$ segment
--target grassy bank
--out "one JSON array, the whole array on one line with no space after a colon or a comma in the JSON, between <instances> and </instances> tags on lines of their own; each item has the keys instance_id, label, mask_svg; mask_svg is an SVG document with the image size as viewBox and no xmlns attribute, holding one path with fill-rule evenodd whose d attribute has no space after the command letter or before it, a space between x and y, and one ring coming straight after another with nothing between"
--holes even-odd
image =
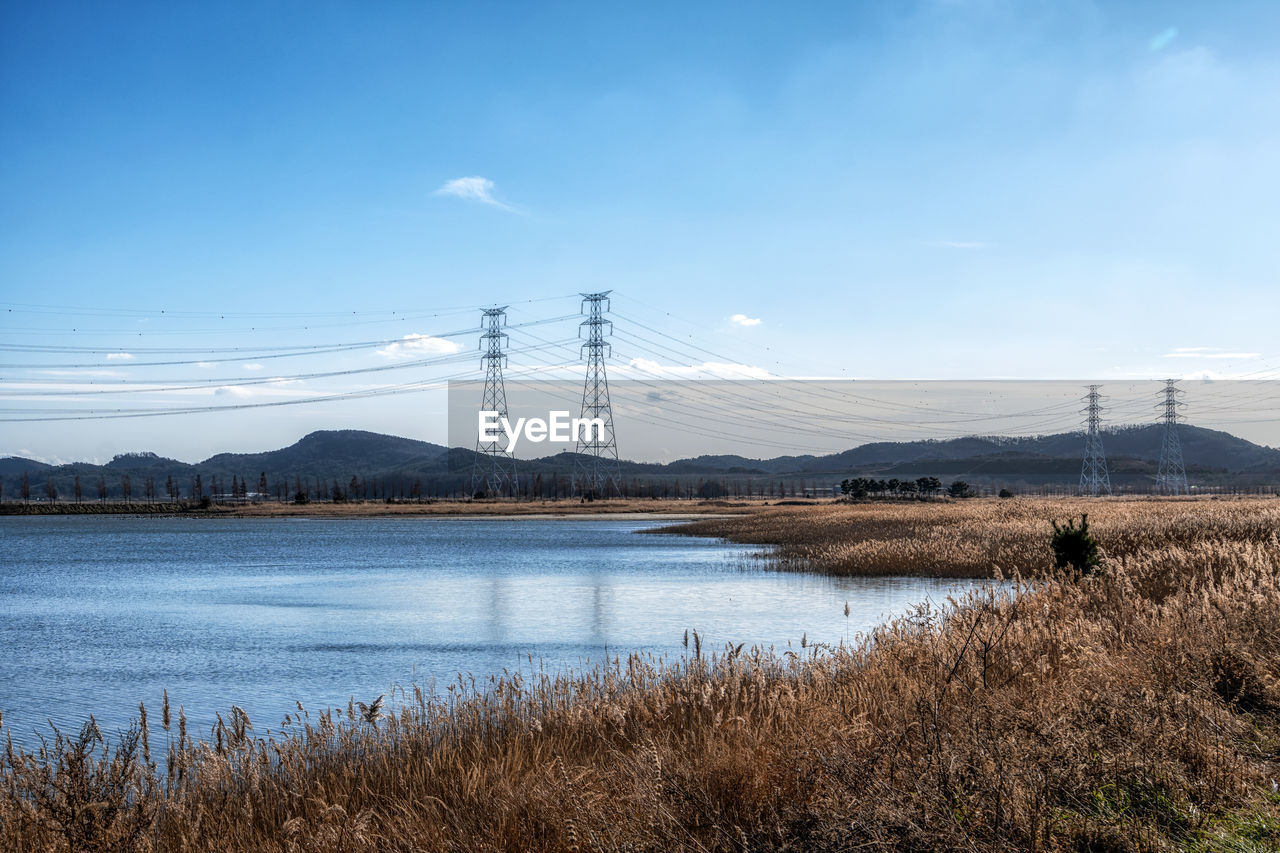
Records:
<instances>
[{"instance_id":1,"label":"grassy bank","mask_svg":"<svg viewBox=\"0 0 1280 853\"><path fill-rule=\"evenodd\" d=\"M1206 499L992 499L943 502L915 502L831 503L814 507L766 507L743 517L707 519L663 528L658 532L723 538L738 543L776 546L775 565L841 576L911 576L989 578L998 570L1004 574L1042 575L1053 567L1052 553L1045 547L1045 532L1052 522L1088 513L1091 528L1106 555L1116 560L1149 552L1153 546L1172 545L1185 546L1222 539L1256 543L1267 542L1280 526L1280 500L1273 498Z\"/></svg>"},{"instance_id":2,"label":"grassy bank","mask_svg":"<svg viewBox=\"0 0 1280 853\"><path fill-rule=\"evenodd\" d=\"M988 590L935 613L923 610L880 629L849 648L809 648L775 657L756 650L726 649L714 656L690 637L690 662L670 667L635 658L575 678L495 681L479 694L461 682L438 699L412 692L392 716L353 706L346 717L292 718L286 732L268 732L233 711L205 744L192 742L176 712L154 708L123 747L106 755L92 728L35 756L9 751L0 761L0 850L72 850L580 850L1265 850L1280 843L1280 676L1280 543L1267 508L1202 504L1185 510L1165 503L1167 516L1114 527L1105 576L1083 580L1051 575L1013 597ZM974 527L989 522L987 507L964 502ZM1047 549L1049 525L1037 530L1041 550Z\"/></svg>"}]
</instances>

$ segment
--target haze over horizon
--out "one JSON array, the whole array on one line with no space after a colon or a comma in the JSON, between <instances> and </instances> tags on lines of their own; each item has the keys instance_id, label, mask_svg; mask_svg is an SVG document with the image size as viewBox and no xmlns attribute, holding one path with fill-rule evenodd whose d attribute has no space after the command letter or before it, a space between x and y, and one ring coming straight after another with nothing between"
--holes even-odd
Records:
<instances>
[{"instance_id":1,"label":"haze over horizon","mask_svg":"<svg viewBox=\"0 0 1280 853\"><path fill-rule=\"evenodd\" d=\"M900 4L817 4L783 12L762 4L650 4L630 10L569 3L541 10L507 4L395 7L221 4L215 7L49 3L0 10L0 411L0 453L62 462L146 449L184 460L282 447L314 429L355 428L445 443L445 379L479 379L478 308L509 304L512 371L564 379L578 374L578 292L614 289L613 378L1089 379L1116 387L1165 377L1274 379L1280 372L1275 339L1280 129L1280 6L1269 2L1024 5L996 0L941 0ZM1245 416L1265 420L1276 413L1275 393L1244 396ZM200 411L212 407L332 398L281 407ZM138 419L100 419L143 409L191 412Z\"/></svg>"}]
</instances>

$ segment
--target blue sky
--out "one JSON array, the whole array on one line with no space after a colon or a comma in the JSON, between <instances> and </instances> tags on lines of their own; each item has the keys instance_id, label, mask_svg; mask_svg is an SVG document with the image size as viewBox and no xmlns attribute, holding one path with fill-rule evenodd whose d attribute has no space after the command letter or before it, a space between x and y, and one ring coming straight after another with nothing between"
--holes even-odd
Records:
<instances>
[{"instance_id":1,"label":"blue sky","mask_svg":"<svg viewBox=\"0 0 1280 853\"><path fill-rule=\"evenodd\" d=\"M15 344L104 347L128 354L141 347L266 348L451 331L476 322L472 314L426 315L511 302L513 323L577 311L575 291L615 288L615 311L736 362L789 376L1116 379L1249 375L1280 368L1276 337L1280 170L1280 5L1273 3L954 3L702 4L5 3L0 14L0 272L3 340ZM444 427L420 394L271 410L135 420L0 424L0 453L83 458L146 447L190 460L218 450L277 447L316 427L353 426L440 440ZM239 388L229 396L324 393L407 380L392 377ZM282 376L379 364L386 347L294 361ZM98 356L98 373L159 382L189 379L207 366L164 372ZM14 397L50 374L4 369L5 410L38 405ZM69 360L9 351L10 364ZM674 366L681 352L632 352ZM143 407L181 398L168 391L132 402ZM266 370L228 364L248 378ZM38 406L80 405L46 397Z\"/></svg>"}]
</instances>

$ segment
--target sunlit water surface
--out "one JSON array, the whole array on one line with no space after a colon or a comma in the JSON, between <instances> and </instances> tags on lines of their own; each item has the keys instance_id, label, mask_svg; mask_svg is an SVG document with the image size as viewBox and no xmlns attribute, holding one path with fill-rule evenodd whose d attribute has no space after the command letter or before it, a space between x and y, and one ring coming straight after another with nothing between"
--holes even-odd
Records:
<instances>
[{"instance_id":1,"label":"sunlit water surface","mask_svg":"<svg viewBox=\"0 0 1280 853\"><path fill-rule=\"evenodd\" d=\"M156 717L162 689L185 708L195 731L206 731L214 712L241 705L258 726L276 728L298 700L313 710L377 696L393 684L443 687L461 672L481 677L507 670L579 668L629 651L679 657L686 628L700 632L707 650L728 642L784 648L808 641L835 643L957 588L956 582L915 579L843 579L763 570L754 549L705 539L637 534L656 522L608 519L203 519L94 517L0 517L0 709L16 743L30 746L47 723L76 727L92 713L106 733L126 726L144 700Z\"/></svg>"}]
</instances>

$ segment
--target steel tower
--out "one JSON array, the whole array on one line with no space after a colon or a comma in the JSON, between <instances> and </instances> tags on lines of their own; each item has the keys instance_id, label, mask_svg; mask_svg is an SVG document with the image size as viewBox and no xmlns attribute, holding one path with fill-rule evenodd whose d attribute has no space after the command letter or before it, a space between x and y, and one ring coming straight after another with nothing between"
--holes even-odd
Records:
<instances>
[{"instance_id":1,"label":"steel tower","mask_svg":"<svg viewBox=\"0 0 1280 853\"><path fill-rule=\"evenodd\" d=\"M611 353L611 346L605 341L606 327L612 333L612 323L602 316L609 308L608 292L583 294L582 308L587 317L580 325L580 334L586 329L586 342L580 346L588 361L582 396L581 419L598 419L604 423L604 429L580 432L576 437L574 481L575 493L596 498L620 494L620 468L605 365L605 360Z\"/></svg>"},{"instance_id":2,"label":"steel tower","mask_svg":"<svg viewBox=\"0 0 1280 853\"><path fill-rule=\"evenodd\" d=\"M1176 387L1176 380L1170 379L1166 381L1162 392L1163 400L1158 406L1163 410L1163 423L1164 427L1160 459L1156 482L1158 492L1162 494L1189 494L1189 490L1177 426L1178 410L1184 404L1177 398L1184 393Z\"/></svg>"},{"instance_id":3,"label":"steel tower","mask_svg":"<svg viewBox=\"0 0 1280 853\"><path fill-rule=\"evenodd\" d=\"M486 376L482 402L480 411L497 412L499 419L507 418L508 414L503 375L506 358L503 349L508 337L501 329L505 324L505 306L483 309L480 349L485 350L481 360ZM501 434L495 439L486 441L478 432L472 479L472 493L482 492L487 496L516 496L518 485L514 455L506 449L506 436Z\"/></svg>"},{"instance_id":4,"label":"steel tower","mask_svg":"<svg viewBox=\"0 0 1280 853\"><path fill-rule=\"evenodd\" d=\"M1086 417L1086 433L1080 484L1080 491L1082 495L1097 497L1104 494L1109 496L1112 494L1101 434L1101 404L1102 398L1099 392L1100 385L1088 385L1088 393L1084 399L1087 405L1083 413Z\"/></svg>"}]
</instances>

